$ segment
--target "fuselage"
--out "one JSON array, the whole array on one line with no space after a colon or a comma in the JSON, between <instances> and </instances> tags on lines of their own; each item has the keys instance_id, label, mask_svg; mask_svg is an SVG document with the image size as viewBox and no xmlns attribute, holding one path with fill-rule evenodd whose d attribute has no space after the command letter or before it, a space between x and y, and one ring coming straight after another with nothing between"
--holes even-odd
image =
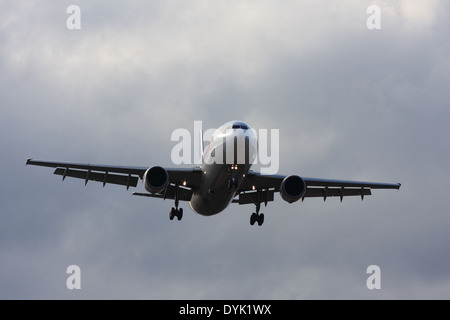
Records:
<instances>
[{"instance_id":1,"label":"fuselage","mask_svg":"<svg viewBox=\"0 0 450 320\"><path fill-rule=\"evenodd\" d=\"M223 125L214 132L208 145L205 149L203 155L201 168L203 172L200 190L195 190L189 203L192 209L196 212L202 215L213 215L223 211L237 194L239 186L245 178L249 171L251 166L255 159L257 154L257 139L253 130L246 123L239 121L232 121Z\"/></svg>"}]
</instances>

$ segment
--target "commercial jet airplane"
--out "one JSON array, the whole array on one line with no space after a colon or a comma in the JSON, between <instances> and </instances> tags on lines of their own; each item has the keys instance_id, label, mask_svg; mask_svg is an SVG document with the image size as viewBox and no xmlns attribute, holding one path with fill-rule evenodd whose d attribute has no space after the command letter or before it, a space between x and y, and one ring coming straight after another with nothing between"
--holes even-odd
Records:
<instances>
[{"instance_id":1,"label":"commercial jet airplane","mask_svg":"<svg viewBox=\"0 0 450 320\"><path fill-rule=\"evenodd\" d=\"M253 204L257 207L250 217L250 224L262 225L264 221L264 214L259 212L262 202L266 207L268 202L274 201L274 193L279 191L281 198L290 203L309 197L321 197L325 200L329 197L340 197L340 202L346 196L360 196L362 200L367 195L371 195L371 189L399 189L401 184L322 179L302 177L295 175L266 175L250 170L256 156L258 145L255 133L246 123L239 121L231 121L219 127L211 137L209 144L202 152L202 164L192 168L164 168L160 166L140 167L115 166L60 162L42 161L27 159L26 164L56 168L54 174L62 176L63 181L66 177L85 179L85 186L89 180L102 182L104 187L107 183L122 185L128 187L136 187L140 178L147 193L134 192L133 195L174 200L175 205L170 211L169 218L181 220L183 216L183 209L179 207L179 201L188 201L192 210L202 215L209 216L214 215L224 210L230 203L247 204ZM244 154L239 158L238 141L244 141ZM234 151L230 160L230 145Z\"/></svg>"}]
</instances>

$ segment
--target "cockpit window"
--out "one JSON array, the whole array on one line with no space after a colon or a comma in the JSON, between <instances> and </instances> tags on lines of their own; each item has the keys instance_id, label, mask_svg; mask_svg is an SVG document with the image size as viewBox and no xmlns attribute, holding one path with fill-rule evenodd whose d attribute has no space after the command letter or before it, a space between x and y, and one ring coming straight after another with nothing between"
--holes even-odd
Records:
<instances>
[{"instance_id":1,"label":"cockpit window","mask_svg":"<svg viewBox=\"0 0 450 320\"><path fill-rule=\"evenodd\" d=\"M232 127L232 129L239 129L248 130L249 128L246 124L242 123L234 123Z\"/></svg>"}]
</instances>

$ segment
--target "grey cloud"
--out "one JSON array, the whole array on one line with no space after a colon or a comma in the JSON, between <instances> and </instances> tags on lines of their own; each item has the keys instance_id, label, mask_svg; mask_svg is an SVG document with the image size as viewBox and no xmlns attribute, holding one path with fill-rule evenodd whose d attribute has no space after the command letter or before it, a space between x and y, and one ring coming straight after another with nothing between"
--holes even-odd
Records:
<instances>
[{"instance_id":1,"label":"grey cloud","mask_svg":"<svg viewBox=\"0 0 450 320\"><path fill-rule=\"evenodd\" d=\"M42 0L39 4L1 4L0 35L0 76L2 175L0 242L0 298L191 298L200 299L401 298L447 298L449 293L448 225L449 150L448 138L449 71L446 8L444 1L429 2L427 17L416 16L411 8L382 2L382 30L370 31L365 28L365 6L348 1L337 4L263 1L260 6L247 1L221 3L162 1L109 4L82 1L82 30L69 32L65 27L65 5ZM250 228L248 221L253 208L232 206L222 213L210 218L196 215L183 203L186 213L181 223L167 220L172 202L135 198L123 188L70 180L62 181L45 168L24 167L26 157L124 165L170 165L171 131L182 126L192 131L194 120L201 120L208 129L238 117L256 128L280 128L280 173L333 178L403 182L400 192L376 190L366 200L312 199L290 205L278 198L263 209L267 220L261 229ZM82 291L75 292L65 289L66 267L78 263L82 271ZM365 287L367 265L378 264L382 271L382 290L372 292Z\"/></svg>"}]
</instances>

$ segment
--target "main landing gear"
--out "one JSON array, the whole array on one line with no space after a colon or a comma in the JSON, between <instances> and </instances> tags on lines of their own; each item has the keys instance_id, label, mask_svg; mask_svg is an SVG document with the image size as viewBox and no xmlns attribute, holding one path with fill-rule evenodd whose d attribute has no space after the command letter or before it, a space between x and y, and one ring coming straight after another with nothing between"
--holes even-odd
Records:
<instances>
[{"instance_id":1,"label":"main landing gear","mask_svg":"<svg viewBox=\"0 0 450 320\"><path fill-rule=\"evenodd\" d=\"M260 227L264 222L264 215L262 212L261 214L257 213L252 213L250 217L250 224L253 225L254 225L256 221Z\"/></svg>"},{"instance_id":2,"label":"main landing gear","mask_svg":"<svg viewBox=\"0 0 450 320\"><path fill-rule=\"evenodd\" d=\"M263 213L259 213L260 209L260 190L258 190L257 193L257 200L255 204L256 206L256 212L252 213L250 217L250 224L253 226L255 223L256 221L260 227L264 222L264 215Z\"/></svg>"},{"instance_id":3,"label":"main landing gear","mask_svg":"<svg viewBox=\"0 0 450 320\"><path fill-rule=\"evenodd\" d=\"M176 216L178 220L181 220L183 216L183 210L181 207L180 209L172 207L172 208L169 214L169 219L172 220L173 220Z\"/></svg>"},{"instance_id":4,"label":"main landing gear","mask_svg":"<svg viewBox=\"0 0 450 320\"><path fill-rule=\"evenodd\" d=\"M175 187L175 207L172 207L170 212L169 215L169 219L172 220L173 220L176 216L179 222L182 219L183 215L183 210L182 208L178 209L179 203L178 189L179 191L178 183Z\"/></svg>"}]
</instances>

